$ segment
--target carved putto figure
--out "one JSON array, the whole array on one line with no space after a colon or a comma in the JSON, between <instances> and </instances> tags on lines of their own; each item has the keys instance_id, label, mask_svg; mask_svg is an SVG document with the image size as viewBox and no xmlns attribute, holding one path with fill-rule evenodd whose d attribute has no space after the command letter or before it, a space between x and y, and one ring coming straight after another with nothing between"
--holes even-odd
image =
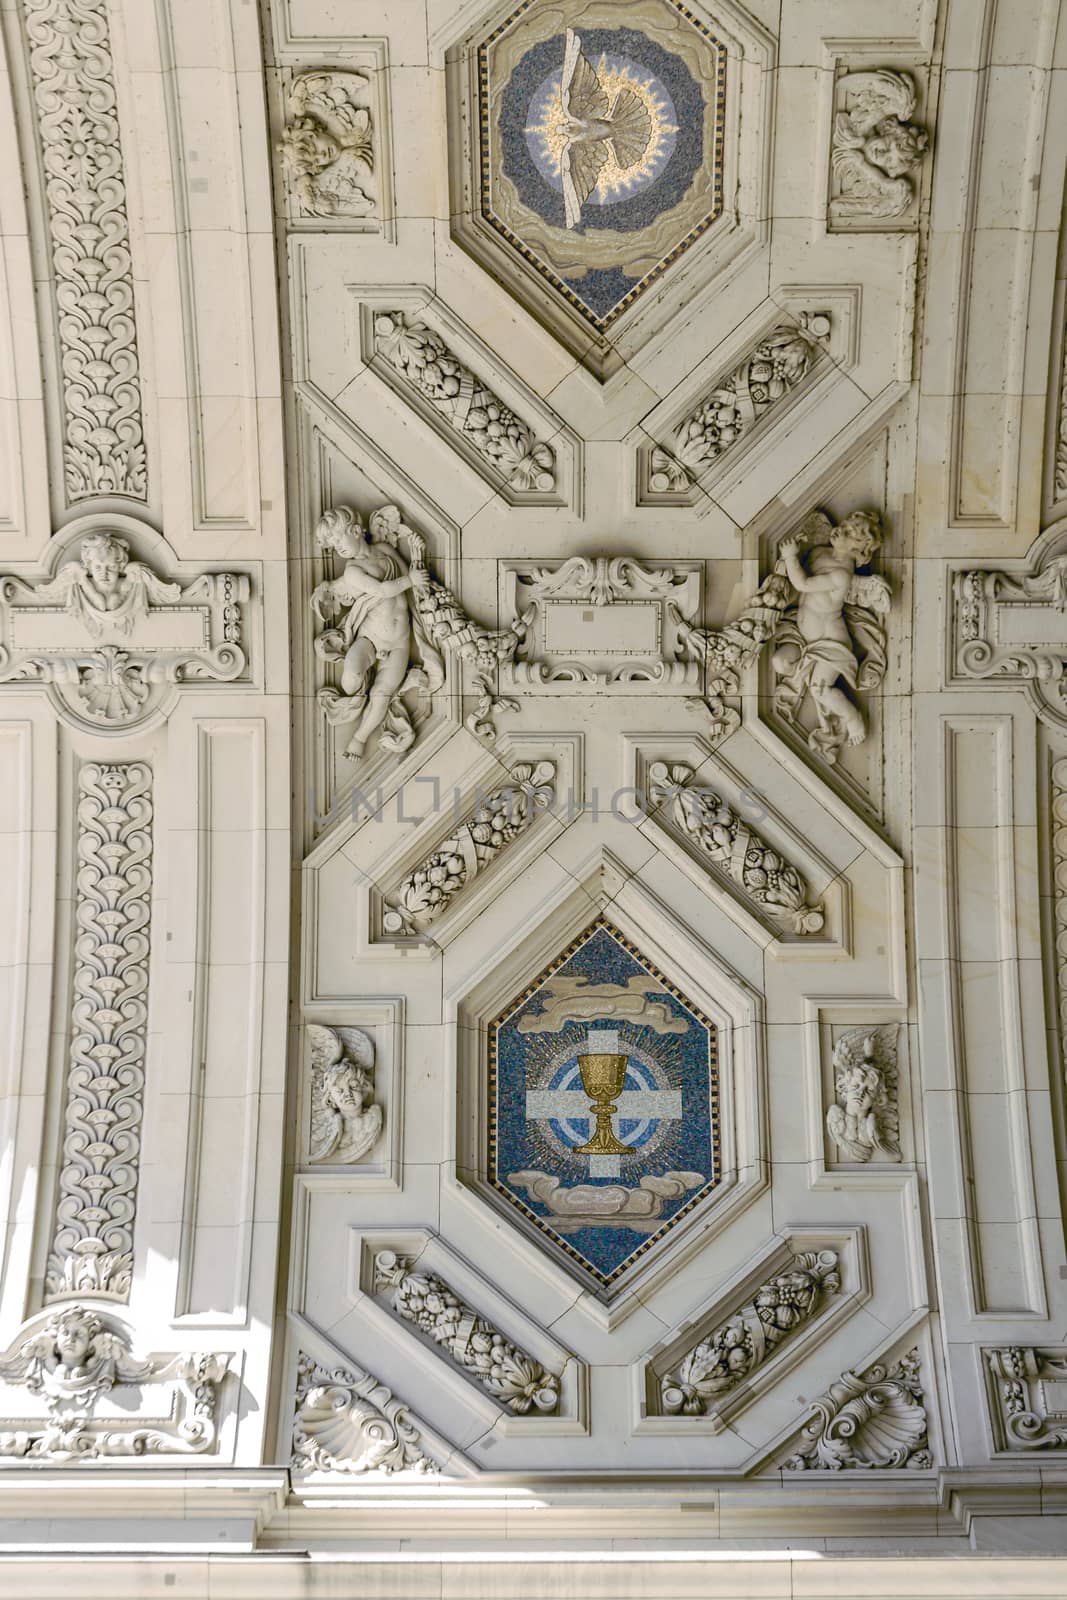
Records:
<instances>
[{"instance_id":1,"label":"carved putto figure","mask_svg":"<svg viewBox=\"0 0 1067 1600\"><path fill-rule=\"evenodd\" d=\"M896 217L906 211L914 196L914 182L908 175L919 164L930 142L927 131L911 121L916 105L916 88L910 74L881 70L846 74L837 85L848 106L835 115L831 160L836 192L831 201L831 214L835 219Z\"/></svg>"},{"instance_id":2,"label":"carved putto figure","mask_svg":"<svg viewBox=\"0 0 1067 1600\"><path fill-rule=\"evenodd\" d=\"M313 1065L310 1162L353 1163L373 1148L383 1130L382 1106L372 1103L374 1054L373 1040L361 1030L350 1028L339 1031L318 1024L307 1025Z\"/></svg>"},{"instance_id":3,"label":"carved putto figure","mask_svg":"<svg viewBox=\"0 0 1067 1600\"><path fill-rule=\"evenodd\" d=\"M98 533L83 538L76 559L63 564L54 580L35 587L34 600L48 604L61 604L67 614L77 618L92 637L97 638L106 631L129 635L137 622L148 614L150 604L174 604L182 597L181 584L162 581L145 564L130 560L130 548L127 541L112 534Z\"/></svg>"},{"instance_id":4,"label":"carved putto figure","mask_svg":"<svg viewBox=\"0 0 1067 1600\"><path fill-rule=\"evenodd\" d=\"M73 1306L57 1313L37 1332L22 1343L13 1359L0 1362L0 1378L9 1383L23 1383L29 1391L44 1395L52 1409L64 1406L89 1411L98 1397L118 1381L135 1379L146 1372L148 1364L131 1359L128 1345L121 1336L108 1330L100 1317L88 1308Z\"/></svg>"},{"instance_id":5,"label":"carved putto figure","mask_svg":"<svg viewBox=\"0 0 1067 1600\"><path fill-rule=\"evenodd\" d=\"M867 737L867 721L852 691L878 686L885 672L885 630L879 618L889 611L890 591L886 580L874 574L860 575L856 570L867 566L881 542L881 520L875 512L854 512L836 526L820 511L808 518L797 536L785 539L779 547L780 563L796 595L795 609L783 616L776 632L772 663L776 679L774 707L787 721L794 721L806 695L811 698L818 724L808 735L808 745L833 764L842 745L859 745Z\"/></svg>"},{"instance_id":6,"label":"carved putto figure","mask_svg":"<svg viewBox=\"0 0 1067 1600\"><path fill-rule=\"evenodd\" d=\"M366 532L359 514L342 505L324 512L314 533L321 550L334 553L345 563L340 577L320 583L311 594L311 610L324 622L340 610L341 618L315 639L316 654L325 662L341 662L341 688L323 687L318 700L330 724L356 724L344 755L358 761L375 732L384 748L399 754L411 747L417 734L403 697L412 691L431 695L444 684L443 648L472 663L480 698L466 725L481 737L493 737L492 710L510 706L496 697L493 680L498 661L514 656L520 635L513 629L493 633L468 618L453 593L432 578L427 568L425 540L403 522L395 505L373 512ZM401 541L407 546L407 560L399 550Z\"/></svg>"},{"instance_id":7,"label":"carved putto figure","mask_svg":"<svg viewBox=\"0 0 1067 1600\"><path fill-rule=\"evenodd\" d=\"M293 84L288 103L288 119L278 150L304 213L314 217L361 216L373 210L374 202L361 185L373 170L371 111L357 103L356 94L369 88L369 80L361 73L349 71L317 71L300 75Z\"/></svg>"},{"instance_id":8,"label":"carved putto figure","mask_svg":"<svg viewBox=\"0 0 1067 1600\"><path fill-rule=\"evenodd\" d=\"M897 1024L889 1024L871 1029L854 1029L839 1039L834 1049L833 1060L836 1101L827 1112L826 1123L831 1139L849 1160L868 1164L876 1152L897 1163L901 1160L898 1136L896 1045Z\"/></svg>"}]
</instances>

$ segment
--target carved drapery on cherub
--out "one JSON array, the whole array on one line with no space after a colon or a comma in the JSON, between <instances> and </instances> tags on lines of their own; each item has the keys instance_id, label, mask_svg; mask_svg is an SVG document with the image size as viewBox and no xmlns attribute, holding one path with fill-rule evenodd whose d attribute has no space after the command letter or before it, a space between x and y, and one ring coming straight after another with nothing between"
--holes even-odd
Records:
<instances>
[{"instance_id":1,"label":"carved drapery on cherub","mask_svg":"<svg viewBox=\"0 0 1067 1600\"><path fill-rule=\"evenodd\" d=\"M707 693L713 717L713 732L722 737L738 726L740 717L724 698L739 691L739 670L769 645L773 646L774 709L788 724L798 724L804 703L810 699L816 723L806 734L808 746L832 765L843 746L863 743L868 725L856 692L877 688L886 671L886 633L883 619L889 610L891 592L885 578L864 571L881 543L881 520L877 513L858 510L835 525L825 513L816 510L805 521L796 535L782 541L776 566L735 620L715 632L693 628L677 615L688 650L705 661L708 670Z\"/></svg>"},{"instance_id":2,"label":"carved drapery on cherub","mask_svg":"<svg viewBox=\"0 0 1067 1600\"><path fill-rule=\"evenodd\" d=\"M320 218L368 215L374 208L374 200L362 186L374 170L371 111L358 103L357 96L369 89L369 78L355 71L320 70L303 74L294 81L288 99L286 124L278 149L299 206L305 215Z\"/></svg>"},{"instance_id":3,"label":"carved drapery on cherub","mask_svg":"<svg viewBox=\"0 0 1067 1600\"><path fill-rule=\"evenodd\" d=\"M513 658L520 637L515 630L491 631L471 620L450 590L432 578L427 567L425 540L403 522L398 508L389 505L372 513L366 533L360 515L347 505L325 511L317 526L314 538L323 552L333 552L344 564L340 577L318 584L311 597L311 609L323 623L340 611L336 625L327 625L314 644L320 660L341 665L341 687L321 688L318 701L331 725L356 724L344 754L358 761L375 733L384 749L401 754L413 745L417 732L404 697L413 694L433 695L445 682L444 654L453 653L472 666L478 699L465 724L478 736L490 739L495 735L492 712L513 705L495 695L495 679L499 660Z\"/></svg>"},{"instance_id":4,"label":"carved drapery on cherub","mask_svg":"<svg viewBox=\"0 0 1067 1600\"><path fill-rule=\"evenodd\" d=\"M312 1061L312 1100L309 1160L314 1163L351 1164L370 1151L380 1138L383 1125L382 1106L372 1103L375 1052L372 1038L360 1029L346 1028L336 1030L316 1023L307 1025Z\"/></svg>"},{"instance_id":5,"label":"carved drapery on cherub","mask_svg":"<svg viewBox=\"0 0 1067 1600\"><path fill-rule=\"evenodd\" d=\"M875 1027L850 1030L837 1041L833 1054L834 1083L836 1099L827 1112L826 1125L831 1139L847 1160L868 1164L877 1151L888 1160L900 1162L896 1048L898 1026L894 1023Z\"/></svg>"},{"instance_id":6,"label":"carved drapery on cherub","mask_svg":"<svg viewBox=\"0 0 1067 1600\"><path fill-rule=\"evenodd\" d=\"M835 113L831 155L833 182L830 210L833 221L894 218L909 210L916 188L910 174L919 165L930 141L927 131L912 121L917 101L915 82L909 74L877 69L846 74L837 83L839 109Z\"/></svg>"}]
</instances>

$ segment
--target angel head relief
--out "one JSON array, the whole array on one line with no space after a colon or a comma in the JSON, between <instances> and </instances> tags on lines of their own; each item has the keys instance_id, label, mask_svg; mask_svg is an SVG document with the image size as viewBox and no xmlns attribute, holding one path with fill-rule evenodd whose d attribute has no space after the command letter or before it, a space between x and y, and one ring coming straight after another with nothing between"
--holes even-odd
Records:
<instances>
[{"instance_id":1,"label":"angel head relief","mask_svg":"<svg viewBox=\"0 0 1067 1600\"><path fill-rule=\"evenodd\" d=\"M525 135L538 169L563 192L566 229L580 226L585 205L604 205L627 197L644 183L655 178L670 158L677 129L671 97L651 72L624 57L601 54L595 67L583 52L582 36L569 28L565 35L563 64L560 73L552 76L533 100Z\"/></svg>"}]
</instances>

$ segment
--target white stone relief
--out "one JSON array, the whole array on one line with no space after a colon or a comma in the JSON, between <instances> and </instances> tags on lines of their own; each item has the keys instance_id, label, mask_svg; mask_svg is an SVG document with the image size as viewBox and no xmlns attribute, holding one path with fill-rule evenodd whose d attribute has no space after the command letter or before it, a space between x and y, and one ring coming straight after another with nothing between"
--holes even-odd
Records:
<instances>
[{"instance_id":1,"label":"white stone relief","mask_svg":"<svg viewBox=\"0 0 1067 1600\"><path fill-rule=\"evenodd\" d=\"M702 676L694 660L687 659L682 643L683 631L700 610L701 577L696 562L687 567L645 567L629 557L574 557L554 567L509 566L503 575L505 615L510 607L514 619L511 625L519 640L515 661L504 664L504 681L516 686L569 683L627 686L643 683L699 686Z\"/></svg>"},{"instance_id":2,"label":"white stone relief","mask_svg":"<svg viewBox=\"0 0 1067 1600\"><path fill-rule=\"evenodd\" d=\"M105 765L86 762L79 774L73 1001L63 1129L63 1163L59 1172L55 1227L44 1280L47 1300L72 1296L127 1300L130 1290L144 1086L151 903L152 808L150 767L143 763Z\"/></svg>"},{"instance_id":3,"label":"white stone relief","mask_svg":"<svg viewBox=\"0 0 1067 1600\"><path fill-rule=\"evenodd\" d=\"M492 389L450 350L441 336L420 317L397 310L380 310L373 313L373 348L406 390L427 403L432 418L453 433L519 495L544 497L556 491L555 453L550 444L536 438L531 428L512 412Z\"/></svg>"},{"instance_id":4,"label":"white stone relief","mask_svg":"<svg viewBox=\"0 0 1067 1600\"><path fill-rule=\"evenodd\" d=\"M838 79L831 153L832 185L829 215L835 223L896 218L907 212L915 197L914 171L920 164L929 144L929 133L913 120L917 102L916 84L909 73L885 70L849 72Z\"/></svg>"},{"instance_id":5,"label":"white stone relief","mask_svg":"<svg viewBox=\"0 0 1067 1600\"><path fill-rule=\"evenodd\" d=\"M867 567L881 543L881 520L876 512L855 511L836 525L820 510L807 517L797 534L781 542L777 564L735 621L714 632L686 626L684 635L688 648L704 660L708 669L707 690L715 734L731 733L740 719L723 698L739 690L739 669L769 644L773 646L774 709L787 724L800 726L805 703L810 701L815 721L805 734L809 748L833 766L843 746L863 743L870 731L857 693L879 686L887 669L885 620L892 594L884 577L856 570Z\"/></svg>"},{"instance_id":6,"label":"white stone relief","mask_svg":"<svg viewBox=\"0 0 1067 1600\"><path fill-rule=\"evenodd\" d=\"M492 631L471 620L450 590L433 579L427 567L425 540L404 523L396 506L387 506L372 513L366 532L357 511L342 505L324 512L314 533L323 552L332 552L345 564L340 578L319 583L311 597L311 610L325 626L315 641L316 654L324 663L341 665L341 685L320 688L318 701L330 725L356 724L345 750L346 757L358 762L374 734L384 749L401 754L413 745L417 733L404 697L415 694L431 695L443 686L445 674L443 651L471 664L477 695L475 708L465 721L472 732L485 739L495 738L494 711L514 708L496 694L495 681L499 661L512 657L519 641L515 630ZM342 614L332 627L326 619L338 611Z\"/></svg>"},{"instance_id":7,"label":"white stone relief","mask_svg":"<svg viewBox=\"0 0 1067 1600\"><path fill-rule=\"evenodd\" d=\"M828 312L800 313L796 323L782 324L763 336L745 358L732 371L719 377L691 412L676 426L671 447L655 445L649 457L649 490L656 495L682 493L714 463L743 440L809 377L821 360L832 326Z\"/></svg>"},{"instance_id":8,"label":"white stone relief","mask_svg":"<svg viewBox=\"0 0 1067 1600\"><path fill-rule=\"evenodd\" d=\"M1061 715L1065 711L1063 679L1067 662L1067 556L1057 556L1036 573L1016 575L1001 571L968 570L957 572L954 583L954 651L956 672L963 679L995 679L1055 686L1044 691Z\"/></svg>"},{"instance_id":9,"label":"white stone relief","mask_svg":"<svg viewBox=\"0 0 1067 1600\"><path fill-rule=\"evenodd\" d=\"M54 1313L0 1361L0 1384L24 1391L43 1405L45 1415L6 1419L0 1426L0 1455L61 1462L165 1454L201 1454L213 1450L216 1441L218 1394L229 1364L229 1355L196 1354L134 1359L128 1334L89 1308L73 1306ZM137 1407L148 1399L142 1392L158 1385L170 1385L161 1420L138 1421ZM107 1417L94 1416L99 1400L125 1390L119 1402L127 1418L112 1409Z\"/></svg>"},{"instance_id":10,"label":"white stone relief","mask_svg":"<svg viewBox=\"0 0 1067 1600\"><path fill-rule=\"evenodd\" d=\"M867 1164L877 1153L894 1163L902 1160L899 1142L897 1051L898 1024L887 1024L875 1027L852 1029L837 1041L832 1057L836 1100L828 1109L825 1123L831 1139L846 1160Z\"/></svg>"},{"instance_id":11,"label":"white stone relief","mask_svg":"<svg viewBox=\"0 0 1067 1600\"><path fill-rule=\"evenodd\" d=\"M991 1419L997 1448L1004 1450L1055 1450L1067 1448L1067 1402L1061 1397L1067 1394L1067 1349L1010 1346L985 1350L991 1402Z\"/></svg>"},{"instance_id":12,"label":"white stone relief","mask_svg":"<svg viewBox=\"0 0 1067 1600\"><path fill-rule=\"evenodd\" d=\"M145 500L147 484L132 267L124 172L106 0L22 0L45 176L44 191L50 233L62 387L64 469L69 502L97 494L117 494Z\"/></svg>"},{"instance_id":13,"label":"white stone relief","mask_svg":"<svg viewBox=\"0 0 1067 1600\"><path fill-rule=\"evenodd\" d=\"M374 1257L375 1292L387 1292L392 1309L404 1320L412 1323L437 1344L498 1401L519 1416L534 1411L547 1414L559 1409L560 1378L518 1347L464 1301L437 1273L417 1271L417 1259L382 1250Z\"/></svg>"},{"instance_id":14,"label":"white stone relief","mask_svg":"<svg viewBox=\"0 0 1067 1600\"><path fill-rule=\"evenodd\" d=\"M162 580L148 565L130 558L130 542L108 531L86 535L50 581L30 585L13 576L0 576L0 683L48 684L60 704L101 731L125 731L155 710L169 686L238 679L245 671L241 606L250 596L248 576L229 573L205 573L186 586Z\"/></svg>"},{"instance_id":15,"label":"white stone relief","mask_svg":"<svg viewBox=\"0 0 1067 1600\"><path fill-rule=\"evenodd\" d=\"M690 1350L676 1369L660 1379L660 1400L664 1414L704 1415L721 1398L757 1371L796 1330L816 1316L829 1296L839 1291L841 1284L838 1254L833 1249L796 1254L787 1268L768 1279L745 1304Z\"/></svg>"},{"instance_id":16,"label":"white stone relief","mask_svg":"<svg viewBox=\"0 0 1067 1600\"><path fill-rule=\"evenodd\" d=\"M389 1475L405 1472L437 1473L437 1465L422 1447L420 1430L408 1412L387 1387L370 1374L356 1368L325 1369L302 1351L298 1357L292 1464L298 1471L355 1474L378 1472Z\"/></svg>"},{"instance_id":17,"label":"white stone relief","mask_svg":"<svg viewBox=\"0 0 1067 1600\"><path fill-rule=\"evenodd\" d=\"M649 798L655 806L667 806L673 820L693 846L728 878L757 907L784 922L795 934L814 934L822 930L826 919L821 904L809 902L810 889L799 871L785 862L736 811L729 807L716 792L694 781L697 773L686 763L652 762L649 767Z\"/></svg>"},{"instance_id":18,"label":"white stone relief","mask_svg":"<svg viewBox=\"0 0 1067 1600\"><path fill-rule=\"evenodd\" d=\"M1056 438L1053 465L1053 497L1057 503L1067 498L1067 327L1065 325L1061 356L1058 388L1055 395L1056 407Z\"/></svg>"},{"instance_id":19,"label":"white stone relief","mask_svg":"<svg viewBox=\"0 0 1067 1600\"><path fill-rule=\"evenodd\" d=\"M813 1406L813 1418L803 1427L801 1448L784 1463L788 1471L903 1468L925 1471L934 1465L927 1438L927 1415L921 1383L918 1349L914 1349L890 1366L879 1363L862 1374L847 1370Z\"/></svg>"},{"instance_id":20,"label":"white stone relief","mask_svg":"<svg viewBox=\"0 0 1067 1600\"><path fill-rule=\"evenodd\" d=\"M456 895L486 870L512 842L526 832L538 811L550 805L555 793L556 764L546 761L535 764L518 762L511 770L508 783L479 802L454 832L404 878L398 887L383 899L382 930L390 936L411 936L422 932L448 910Z\"/></svg>"},{"instance_id":21,"label":"white stone relief","mask_svg":"<svg viewBox=\"0 0 1067 1600\"><path fill-rule=\"evenodd\" d=\"M1053 924L1060 1063L1067 1082L1067 758L1061 757L1053 763L1051 774L1050 818L1053 877Z\"/></svg>"},{"instance_id":22,"label":"white stone relief","mask_svg":"<svg viewBox=\"0 0 1067 1600\"><path fill-rule=\"evenodd\" d=\"M374 171L373 127L370 109L360 102L370 88L370 79L357 71L319 70L300 74L291 85L286 109L287 119L278 150L301 213L314 218L363 217L375 211L375 198L364 188Z\"/></svg>"},{"instance_id":23,"label":"white stone relief","mask_svg":"<svg viewBox=\"0 0 1067 1600\"><path fill-rule=\"evenodd\" d=\"M352 1164L373 1149L381 1136L385 1117L381 1106L372 1102L375 1055L373 1040L366 1032L355 1028L332 1028L316 1024L307 1024L312 1060L310 1163Z\"/></svg>"}]
</instances>

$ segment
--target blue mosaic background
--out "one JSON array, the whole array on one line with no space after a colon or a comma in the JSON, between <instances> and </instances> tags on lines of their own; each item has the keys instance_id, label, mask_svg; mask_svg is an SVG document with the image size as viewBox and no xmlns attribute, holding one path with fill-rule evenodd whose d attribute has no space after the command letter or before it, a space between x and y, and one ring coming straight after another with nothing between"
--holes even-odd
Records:
<instances>
[{"instance_id":1,"label":"blue mosaic background","mask_svg":"<svg viewBox=\"0 0 1067 1600\"><path fill-rule=\"evenodd\" d=\"M703 92L681 60L635 29L582 29L582 51L595 68L602 54L627 59L659 80L673 104L677 129L670 153L659 172L637 191L614 202L585 205L577 232L609 229L637 233L681 200L700 166L703 153L705 108ZM499 123L503 170L514 183L523 203L550 225L561 229L565 226L564 203L558 182L550 182L535 163L526 135L532 105L548 79L561 71L566 38L562 33L531 48L515 68L502 96ZM617 268L588 270L582 277L561 279L595 316L604 317L632 290L635 281Z\"/></svg>"},{"instance_id":2,"label":"blue mosaic background","mask_svg":"<svg viewBox=\"0 0 1067 1600\"><path fill-rule=\"evenodd\" d=\"M633 1255L668 1227L680 1211L689 1209L720 1176L716 1169L717 1130L712 1123L714 1030L659 983L607 928L600 926L495 1031L495 1098L490 1112L495 1132L495 1156L489 1177L605 1280L617 1275ZM589 1137L593 1124L549 1122L559 1144L545 1138L546 1123L526 1119L526 1094L529 1089L582 1088L576 1060L591 1028L613 1029L619 1034L619 1050L633 1053L623 1091L656 1088L681 1091L682 1118L654 1126L621 1117L615 1123L619 1139L632 1145L632 1153L619 1157L619 1176L591 1176L588 1156L568 1155L567 1149ZM533 1170L552 1173L562 1184L636 1188L642 1176L684 1171L701 1173L704 1183L665 1203L654 1234L622 1226L591 1225L556 1235L551 1210L529 1194L524 1186L508 1184L508 1174ZM666 1034L646 1024L610 1015L569 1021L553 1033L519 1033L520 1018L545 1011L544 990L551 990L553 976L584 977L591 982L624 985L637 973L649 976L649 993L675 1017L689 1023L687 1032Z\"/></svg>"}]
</instances>

